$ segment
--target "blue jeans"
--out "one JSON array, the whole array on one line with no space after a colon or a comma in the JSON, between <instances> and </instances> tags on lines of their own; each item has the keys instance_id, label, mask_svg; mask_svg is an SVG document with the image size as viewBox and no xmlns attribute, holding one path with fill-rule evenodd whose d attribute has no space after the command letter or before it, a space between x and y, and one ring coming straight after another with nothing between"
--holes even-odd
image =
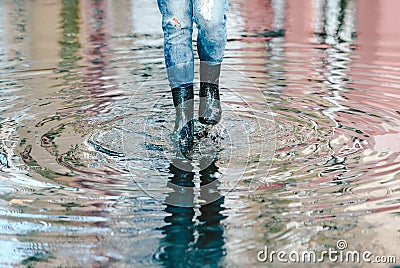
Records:
<instances>
[{"instance_id":1,"label":"blue jeans","mask_svg":"<svg viewBox=\"0 0 400 268\"><path fill-rule=\"evenodd\" d=\"M216 65L221 63L223 58L227 38L226 27L226 12L228 8L228 0L158 0L158 4L162 17L162 26L164 33L164 52L165 60L169 82L172 88L178 87L182 85L193 83L194 77L194 55L192 47L192 42L193 22L196 23L198 30L197 47L199 59L205 62L209 65Z\"/></svg>"}]
</instances>

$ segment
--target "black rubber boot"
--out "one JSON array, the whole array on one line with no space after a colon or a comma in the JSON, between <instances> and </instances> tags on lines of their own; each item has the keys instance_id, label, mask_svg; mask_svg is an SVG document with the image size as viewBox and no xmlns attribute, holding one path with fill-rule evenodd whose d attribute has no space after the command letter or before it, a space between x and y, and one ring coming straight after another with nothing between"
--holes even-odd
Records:
<instances>
[{"instance_id":1,"label":"black rubber boot","mask_svg":"<svg viewBox=\"0 0 400 268\"><path fill-rule=\"evenodd\" d=\"M174 132L176 132L178 136L179 142L179 146L182 153L186 158L190 158L193 147L194 137L193 138L194 130L194 103L193 84L188 84L172 89L173 102L175 107L176 114Z\"/></svg>"},{"instance_id":2,"label":"black rubber boot","mask_svg":"<svg viewBox=\"0 0 400 268\"><path fill-rule=\"evenodd\" d=\"M219 87L219 79L221 66L220 64L212 66L204 62L200 62L200 88L199 95L200 99L199 112L199 121L203 124L210 125L214 125L218 123L221 119L222 111L220 102Z\"/></svg>"}]
</instances>

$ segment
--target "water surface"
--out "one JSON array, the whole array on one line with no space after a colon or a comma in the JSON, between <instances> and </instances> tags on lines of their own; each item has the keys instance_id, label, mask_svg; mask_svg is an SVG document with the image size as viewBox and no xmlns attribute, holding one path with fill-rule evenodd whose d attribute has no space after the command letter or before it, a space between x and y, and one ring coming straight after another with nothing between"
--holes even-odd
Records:
<instances>
[{"instance_id":1,"label":"water surface","mask_svg":"<svg viewBox=\"0 0 400 268\"><path fill-rule=\"evenodd\" d=\"M173 124L173 108L163 63L163 40L156 2L137 0L105 1L0 1L0 164L0 265L5 266L82 266L141 267L150 266L235 267L268 265L257 261L257 253L266 246L276 250L315 250L319 252L336 246L337 240L346 239L349 249L370 251L377 255L395 255L399 252L400 86L398 1L337 1L231 0L228 21L229 37L221 80L224 115L222 122L208 137L197 138L197 157L190 163L177 158L167 138ZM192 187L193 191L184 196L173 185ZM177 201L191 203L188 207L174 206ZM210 182L209 195L200 189ZM197 123L196 130L201 133L205 130ZM209 203L202 202L209 197L216 201Z\"/></svg>"}]
</instances>

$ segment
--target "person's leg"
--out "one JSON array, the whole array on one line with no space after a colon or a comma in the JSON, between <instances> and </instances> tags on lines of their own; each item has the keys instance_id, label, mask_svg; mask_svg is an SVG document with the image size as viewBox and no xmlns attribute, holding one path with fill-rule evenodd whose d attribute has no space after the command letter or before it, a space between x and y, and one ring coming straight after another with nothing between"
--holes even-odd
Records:
<instances>
[{"instance_id":1,"label":"person's leg","mask_svg":"<svg viewBox=\"0 0 400 268\"><path fill-rule=\"evenodd\" d=\"M171 88L175 88L192 83L194 78L194 58L192 46L193 16L193 9L192 0L158 0L158 4L162 17L162 26L164 34L164 54L168 77Z\"/></svg>"},{"instance_id":2,"label":"person's leg","mask_svg":"<svg viewBox=\"0 0 400 268\"><path fill-rule=\"evenodd\" d=\"M226 0L194 0L194 17L199 30L197 39L198 53L200 60L200 90L199 94L200 98L199 115L199 119L201 123L211 125L217 124L220 121L222 112L220 103L219 90L219 80L221 65L227 40L226 19L226 13L228 4Z\"/></svg>"},{"instance_id":3,"label":"person's leg","mask_svg":"<svg viewBox=\"0 0 400 268\"><path fill-rule=\"evenodd\" d=\"M193 119L193 90L194 68L194 57L192 47L193 15L193 9L192 0L158 0L158 4L162 17L162 26L164 33L164 52L165 60L169 82L172 89L173 100L176 112L176 116L174 132L178 135L180 148L185 157L189 157L193 144L193 134L194 130Z\"/></svg>"},{"instance_id":4,"label":"person's leg","mask_svg":"<svg viewBox=\"0 0 400 268\"><path fill-rule=\"evenodd\" d=\"M211 65L221 64L223 58L227 40L226 17L226 13L228 5L227 0L193 0L194 5L193 10L194 18L199 31L198 34L197 44L198 48L198 54L201 61Z\"/></svg>"}]
</instances>

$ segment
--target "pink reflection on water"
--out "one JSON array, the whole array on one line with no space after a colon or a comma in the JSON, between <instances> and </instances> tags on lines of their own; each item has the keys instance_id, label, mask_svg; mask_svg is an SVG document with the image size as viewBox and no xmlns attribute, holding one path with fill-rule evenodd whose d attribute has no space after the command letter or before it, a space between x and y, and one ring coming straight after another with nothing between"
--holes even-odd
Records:
<instances>
[{"instance_id":1,"label":"pink reflection on water","mask_svg":"<svg viewBox=\"0 0 400 268\"><path fill-rule=\"evenodd\" d=\"M285 40L290 43L310 43L312 37L314 32L313 25L313 20L316 15L315 12L312 1L304 0L296 0L294 1L287 1L286 6L286 11Z\"/></svg>"},{"instance_id":2,"label":"pink reflection on water","mask_svg":"<svg viewBox=\"0 0 400 268\"><path fill-rule=\"evenodd\" d=\"M273 15L272 12L271 1L259 0L248 0L240 2L243 13L247 15L243 17L245 23L244 27L246 31L250 32L254 32L261 33L272 29L272 19Z\"/></svg>"},{"instance_id":3,"label":"pink reflection on water","mask_svg":"<svg viewBox=\"0 0 400 268\"><path fill-rule=\"evenodd\" d=\"M373 150L380 152L387 150L391 152L400 152L400 117L398 112L400 108L400 64L398 59L400 58L400 21L398 18L398 11L400 8L400 2L395 0L375 0L371 1L358 1L357 24L357 46L353 63L351 64L352 76L353 81L352 86L357 89L343 94L342 95L354 103L362 110L380 116L371 123L371 116L364 114L358 114L357 117L350 120L356 122L364 122L368 134L374 137L373 144Z\"/></svg>"},{"instance_id":4,"label":"pink reflection on water","mask_svg":"<svg viewBox=\"0 0 400 268\"><path fill-rule=\"evenodd\" d=\"M395 57L400 57L400 38L400 22L399 18L400 2L396 0L378 0L364 1L361 0L357 1L357 15L357 34L358 32L357 41L359 47L357 50L358 54L363 62L370 63L390 64L392 66L400 66L399 62Z\"/></svg>"}]
</instances>

